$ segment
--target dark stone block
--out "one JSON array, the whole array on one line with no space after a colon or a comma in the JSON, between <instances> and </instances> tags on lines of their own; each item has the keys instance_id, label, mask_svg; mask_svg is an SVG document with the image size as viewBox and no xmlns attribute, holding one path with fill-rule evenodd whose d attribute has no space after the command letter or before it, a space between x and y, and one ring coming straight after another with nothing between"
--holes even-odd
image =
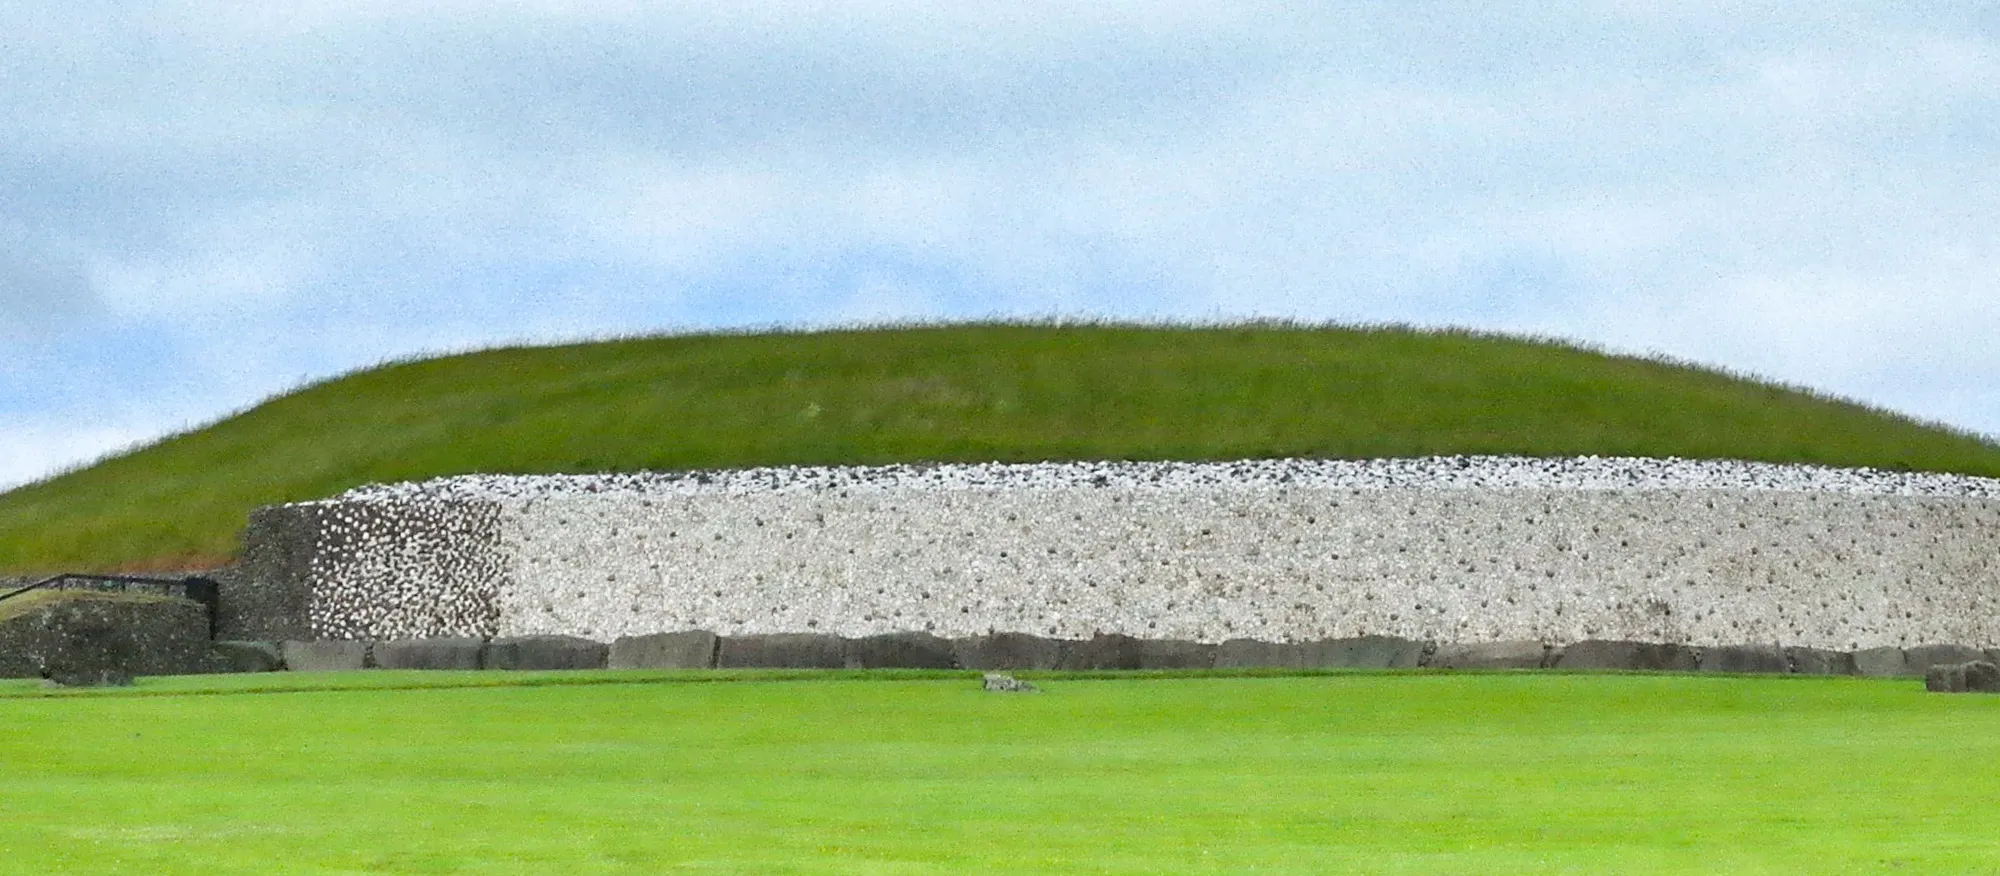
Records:
<instances>
[{"instance_id":1,"label":"dark stone block","mask_svg":"<svg viewBox=\"0 0 2000 876\"><path fill-rule=\"evenodd\" d=\"M960 668L951 642L931 634L915 632L896 632L847 640L846 665L861 668L894 668L949 669Z\"/></svg>"},{"instance_id":2,"label":"dark stone block","mask_svg":"<svg viewBox=\"0 0 2000 876\"><path fill-rule=\"evenodd\" d=\"M1216 647L1213 664L1215 668L1304 668L1307 664L1307 646L1295 643L1275 643L1240 638L1227 640Z\"/></svg>"},{"instance_id":3,"label":"dark stone block","mask_svg":"<svg viewBox=\"0 0 2000 876\"><path fill-rule=\"evenodd\" d=\"M1005 632L954 640L953 649L957 662L965 668L984 670L1055 670L1067 641L1046 638L1024 633Z\"/></svg>"},{"instance_id":4,"label":"dark stone block","mask_svg":"<svg viewBox=\"0 0 2000 876\"><path fill-rule=\"evenodd\" d=\"M486 647L485 668L499 670L577 670L606 668L609 646L599 642L574 636L543 635L494 638Z\"/></svg>"},{"instance_id":5,"label":"dark stone block","mask_svg":"<svg viewBox=\"0 0 2000 876\"><path fill-rule=\"evenodd\" d=\"M1785 652L1794 672L1800 674L1827 675L1857 675L1858 671L1853 653L1806 647L1789 647Z\"/></svg>"},{"instance_id":6,"label":"dark stone block","mask_svg":"<svg viewBox=\"0 0 2000 876\"><path fill-rule=\"evenodd\" d=\"M1543 667L1549 656L1549 649L1540 641L1501 641L1503 642L1452 643L1439 645L1428 665L1445 669L1533 669Z\"/></svg>"},{"instance_id":7,"label":"dark stone block","mask_svg":"<svg viewBox=\"0 0 2000 876\"><path fill-rule=\"evenodd\" d=\"M368 643L354 640L319 640L315 641L285 641L281 646L284 664L290 671L347 671L364 669L370 667Z\"/></svg>"},{"instance_id":8,"label":"dark stone block","mask_svg":"<svg viewBox=\"0 0 2000 876\"><path fill-rule=\"evenodd\" d=\"M1906 655L1903 649L1891 646L1863 649L1855 652L1853 656L1858 674L1875 677L1896 677L1922 674L1909 671Z\"/></svg>"},{"instance_id":9,"label":"dark stone block","mask_svg":"<svg viewBox=\"0 0 2000 876\"><path fill-rule=\"evenodd\" d=\"M1957 693L1966 692L1966 670L1964 664L1936 664L1927 668L1925 675L1925 687L1928 692Z\"/></svg>"},{"instance_id":10,"label":"dark stone block","mask_svg":"<svg viewBox=\"0 0 2000 876\"><path fill-rule=\"evenodd\" d=\"M1966 690L1970 692L1991 693L2000 693L2000 666L1991 661L1979 660L1964 664L1963 671Z\"/></svg>"},{"instance_id":11,"label":"dark stone block","mask_svg":"<svg viewBox=\"0 0 2000 876\"><path fill-rule=\"evenodd\" d=\"M1126 634L1100 633L1088 640L1063 643L1056 669L1066 670L1133 670L1141 668L1141 641Z\"/></svg>"},{"instance_id":12,"label":"dark stone block","mask_svg":"<svg viewBox=\"0 0 2000 876\"><path fill-rule=\"evenodd\" d=\"M211 647L213 670L223 673L252 673L278 671L284 668L283 653L276 643L252 641L217 641Z\"/></svg>"},{"instance_id":13,"label":"dark stone block","mask_svg":"<svg viewBox=\"0 0 2000 876\"><path fill-rule=\"evenodd\" d=\"M1699 668L1703 671L1739 673L1791 673L1791 662L1784 650L1776 646L1762 645L1737 645L1733 646L1715 646L1702 649Z\"/></svg>"},{"instance_id":14,"label":"dark stone block","mask_svg":"<svg viewBox=\"0 0 2000 876\"><path fill-rule=\"evenodd\" d=\"M708 669L716 667L719 638L709 631L694 630L624 637L613 642L608 650L607 664L610 669Z\"/></svg>"},{"instance_id":15,"label":"dark stone block","mask_svg":"<svg viewBox=\"0 0 2000 876\"><path fill-rule=\"evenodd\" d=\"M716 665L722 668L846 668L846 641L840 637L822 634L787 633L721 637Z\"/></svg>"},{"instance_id":16,"label":"dark stone block","mask_svg":"<svg viewBox=\"0 0 2000 876\"><path fill-rule=\"evenodd\" d=\"M1606 670L1693 671L1699 669L1699 661L1694 651L1684 645L1613 640L1586 640L1565 646L1559 659L1550 665L1565 669Z\"/></svg>"},{"instance_id":17,"label":"dark stone block","mask_svg":"<svg viewBox=\"0 0 2000 876\"><path fill-rule=\"evenodd\" d=\"M1139 668L1153 670L1205 669L1214 668L1217 645L1184 640L1162 639L1140 639L1138 649Z\"/></svg>"},{"instance_id":18,"label":"dark stone block","mask_svg":"<svg viewBox=\"0 0 2000 876\"><path fill-rule=\"evenodd\" d=\"M1369 635L1365 636L1317 641L1304 644L1304 666L1311 668L1343 668L1364 669L1415 668L1421 664L1426 647L1424 642L1388 636Z\"/></svg>"},{"instance_id":19,"label":"dark stone block","mask_svg":"<svg viewBox=\"0 0 2000 876\"><path fill-rule=\"evenodd\" d=\"M428 670L477 670L483 668L486 643L482 639L466 637L396 640L377 642L373 648L374 666L385 669Z\"/></svg>"},{"instance_id":20,"label":"dark stone block","mask_svg":"<svg viewBox=\"0 0 2000 876\"><path fill-rule=\"evenodd\" d=\"M1906 672L1911 675L1922 674L1932 666L1941 664L1956 665L1987 660L1983 650L1967 646L1947 644L1927 644L1905 649Z\"/></svg>"}]
</instances>

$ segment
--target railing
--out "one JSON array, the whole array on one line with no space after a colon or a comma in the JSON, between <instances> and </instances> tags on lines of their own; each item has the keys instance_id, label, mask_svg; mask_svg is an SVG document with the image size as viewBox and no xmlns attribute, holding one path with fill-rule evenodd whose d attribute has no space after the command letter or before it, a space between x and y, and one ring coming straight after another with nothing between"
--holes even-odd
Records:
<instances>
[{"instance_id":1,"label":"railing","mask_svg":"<svg viewBox=\"0 0 2000 876\"><path fill-rule=\"evenodd\" d=\"M179 579L138 576L77 573L62 573L1 594L1 602L36 591L77 589L131 591L138 588L156 588L161 595L182 597L202 604L207 608L210 638L214 636L218 619L219 585L215 580L204 577L194 577Z\"/></svg>"}]
</instances>

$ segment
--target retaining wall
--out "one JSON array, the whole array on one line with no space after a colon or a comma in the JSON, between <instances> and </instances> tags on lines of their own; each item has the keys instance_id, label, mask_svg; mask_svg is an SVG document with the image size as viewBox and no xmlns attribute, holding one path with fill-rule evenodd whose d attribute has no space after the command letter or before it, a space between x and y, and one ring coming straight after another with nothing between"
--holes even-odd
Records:
<instances>
[{"instance_id":1,"label":"retaining wall","mask_svg":"<svg viewBox=\"0 0 2000 876\"><path fill-rule=\"evenodd\" d=\"M1666 460L1460 458L1363 462L1149 463L762 470L631 477L463 478L365 489L336 499L260 510L250 531L244 567L225 581L223 637L366 639L572 635L597 640L696 628L727 635L812 632L851 637L918 630L953 639L1004 630L1075 640L1105 634L1214 643L1239 638L1292 643L1376 634L1444 642L1636 640L1707 646L1757 642L1845 650L1942 642L2000 646L2000 482L1973 478Z\"/></svg>"}]
</instances>

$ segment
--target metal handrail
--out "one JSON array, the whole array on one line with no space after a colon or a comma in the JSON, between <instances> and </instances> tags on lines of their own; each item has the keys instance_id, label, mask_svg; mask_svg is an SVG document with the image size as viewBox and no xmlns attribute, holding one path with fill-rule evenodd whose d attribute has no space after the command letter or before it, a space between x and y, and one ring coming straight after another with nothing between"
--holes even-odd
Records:
<instances>
[{"instance_id":1,"label":"metal handrail","mask_svg":"<svg viewBox=\"0 0 2000 876\"><path fill-rule=\"evenodd\" d=\"M84 582L120 585L120 589L129 590L132 585L159 586L163 592L170 592L172 588L179 588L181 597L201 603L206 607L209 617L210 637L214 636L218 620L219 584L212 579L200 576L181 579L126 575L110 575L86 573L61 573L0 595L0 602L43 589L64 589L69 582Z\"/></svg>"}]
</instances>

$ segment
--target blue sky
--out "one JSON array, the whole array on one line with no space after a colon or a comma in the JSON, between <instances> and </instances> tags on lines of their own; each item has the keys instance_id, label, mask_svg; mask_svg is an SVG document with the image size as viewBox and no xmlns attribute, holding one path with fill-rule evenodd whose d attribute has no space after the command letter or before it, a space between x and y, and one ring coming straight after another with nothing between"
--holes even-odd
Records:
<instances>
[{"instance_id":1,"label":"blue sky","mask_svg":"<svg viewBox=\"0 0 2000 876\"><path fill-rule=\"evenodd\" d=\"M2000 436L2000 13L1981 3L928 3L850 2L22 3L0 6L0 394L0 487L216 418L301 382L419 352L595 335L860 321L1054 315L1159 320L1266 318L1459 326L1550 335L1743 370Z\"/></svg>"}]
</instances>

